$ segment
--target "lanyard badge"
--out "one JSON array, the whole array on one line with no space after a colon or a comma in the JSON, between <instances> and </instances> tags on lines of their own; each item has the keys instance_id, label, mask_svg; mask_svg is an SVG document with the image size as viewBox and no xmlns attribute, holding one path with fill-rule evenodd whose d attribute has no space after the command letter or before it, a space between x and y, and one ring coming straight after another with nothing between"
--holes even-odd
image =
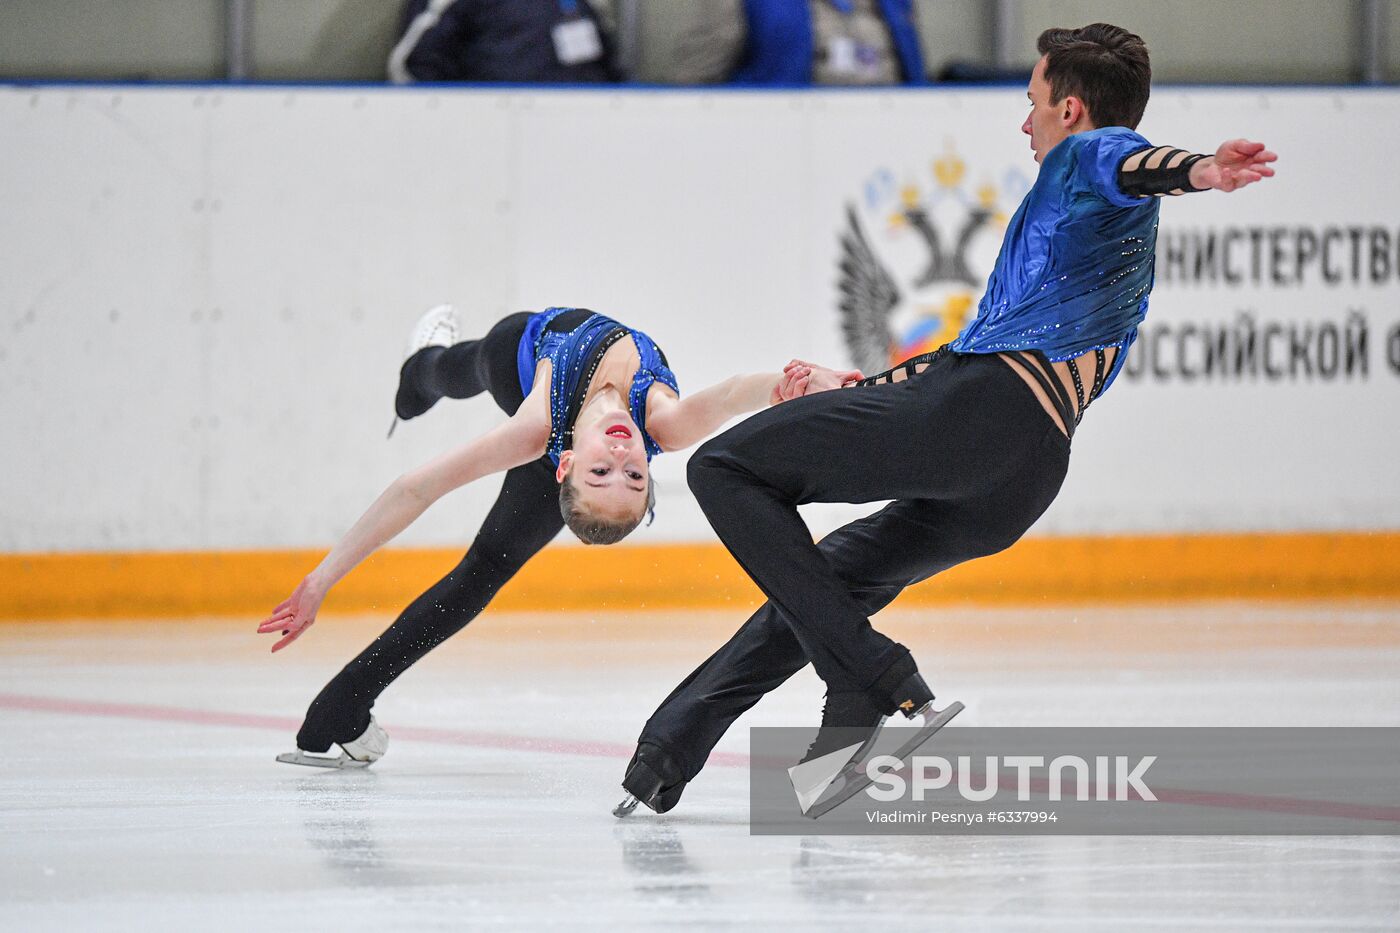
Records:
<instances>
[{"instance_id":1,"label":"lanyard badge","mask_svg":"<svg viewBox=\"0 0 1400 933\"><path fill-rule=\"evenodd\" d=\"M557 60L563 65L570 66L596 61L603 56L603 47L596 23L590 18L580 15L577 0L559 0L560 11L566 18L552 28L552 37Z\"/></svg>"}]
</instances>

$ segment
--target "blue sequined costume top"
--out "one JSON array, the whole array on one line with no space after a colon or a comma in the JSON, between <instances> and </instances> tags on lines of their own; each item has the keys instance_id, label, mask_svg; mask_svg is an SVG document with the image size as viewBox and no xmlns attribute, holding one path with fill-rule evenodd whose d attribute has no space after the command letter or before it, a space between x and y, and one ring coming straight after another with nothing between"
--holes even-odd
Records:
<instances>
[{"instance_id":1,"label":"blue sequined costume top","mask_svg":"<svg viewBox=\"0 0 1400 933\"><path fill-rule=\"evenodd\" d=\"M1128 155L1151 146L1145 138L1123 127L1107 127L1069 136L1045 155L1038 177L1008 225L1002 247L976 315L948 347L957 352L991 353L1012 350L1039 350L1054 362L1097 349L1120 347L1103 389L1115 378L1145 316L1153 277L1155 244L1160 198L1127 196L1118 187L1119 168Z\"/></svg>"},{"instance_id":2,"label":"blue sequined costume top","mask_svg":"<svg viewBox=\"0 0 1400 933\"><path fill-rule=\"evenodd\" d=\"M546 452L557 465L561 453L572 446L573 419L577 414L573 404L581 400L588 381L606 349L618 340L630 336L640 355L640 364L632 380L628 398L631 417L640 430L648 461L662 450L646 431L645 423L647 395L652 385L658 382L679 393L677 380L654 341L645 334L598 313L589 313L587 318L567 332L549 330L548 324L560 315L576 309L553 307L530 316L518 348L517 363L522 393L528 396L533 385L535 371L539 360L549 359L551 363L550 403L551 429Z\"/></svg>"}]
</instances>

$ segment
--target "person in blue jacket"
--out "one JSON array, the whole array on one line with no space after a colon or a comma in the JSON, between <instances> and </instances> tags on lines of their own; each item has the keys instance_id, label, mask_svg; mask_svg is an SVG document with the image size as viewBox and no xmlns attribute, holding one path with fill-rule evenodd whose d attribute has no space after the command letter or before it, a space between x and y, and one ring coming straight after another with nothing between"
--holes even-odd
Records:
<instances>
[{"instance_id":1,"label":"person in blue jacket","mask_svg":"<svg viewBox=\"0 0 1400 933\"><path fill-rule=\"evenodd\" d=\"M927 82L910 0L745 0L748 36L743 58L729 81L744 85L870 84L923 84Z\"/></svg>"}]
</instances>

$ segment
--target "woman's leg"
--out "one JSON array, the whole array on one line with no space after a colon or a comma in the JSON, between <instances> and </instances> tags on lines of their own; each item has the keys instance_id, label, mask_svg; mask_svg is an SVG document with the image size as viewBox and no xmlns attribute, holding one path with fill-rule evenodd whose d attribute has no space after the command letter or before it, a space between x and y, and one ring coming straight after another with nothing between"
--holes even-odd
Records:
<instances>
[{"instance_id":1,"label":"woman's leg","mask_svg":"<svg viewBox=\"0 0 1400 933\"><path fill-rule=\"evenodd\" d=\"M442 398L465 399L489 390L499 406L512 415L523 399L517 371L516 350L531 313L520 312L508 316L499 322L481 339L461 342L449 347L429 346L417 352L403 364L395 403L397 416L406 420L423 414Z\"/></svg>"},{"instance_id":2,"label":"woman's leg","mask_svg":"<svg viewBox=\"0 0 1400 933\"><path fill-rule=\"evenodd\" d=\"M983 503L985 525L1019 529L999 546L1007 546L1047 508L1063 478L1069 447L1019 380L995 359L949 356L918 376L896 384L828 392L768 409L704 445L690 462L690 485L720 539L789 622L796 639L832 692L863 692L874 705L893 713L892 691L914 668L907 650L870 627L867 610L838 573L836 563L815 544L795 508L800 503L818 501L860 502L891 498L948 503ZM869 544L882 561L927 563L929 570L906 577L905 584L939 569L938 527L930 521L921 531L916 521L895 535L885 530Z\"/></svg>"},{"instance_id":3,"label":"woman's leg","mask_svg":"<svg viewBox=\"0 0 1400 933\"><path fill-rule=\"evenodd\" d=\"M543 459L508 471L498 497L469 551L455 569L410 604L390 627L328 683L312 703L297 738L298 747L309 752L325 752L332 743L346 742L360 735L368 725L371 708L382 691L413 664L476 617L510 578L563 528L552 464Z\"/></svg>"}]
</instances>

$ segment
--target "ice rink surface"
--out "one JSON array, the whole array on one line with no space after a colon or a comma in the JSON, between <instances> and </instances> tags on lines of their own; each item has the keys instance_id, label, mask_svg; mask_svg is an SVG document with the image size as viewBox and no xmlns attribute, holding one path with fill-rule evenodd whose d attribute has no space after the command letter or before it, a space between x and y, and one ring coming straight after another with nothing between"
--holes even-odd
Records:
<instances>
[{"instance_id":1,"label":"ice rink surface","mask_svg":"<svg viewBox=\"0 0 1400 933\"><path fill-rule=\"evenodd\" d=\"M997 930L1400 929L1400 837L754 837L747 828L747 725L815 725L821 705L820 682L806 670L739 722L675 811L617 821L610 813L632 742L655 704L742 620L736 616L668 612L656 617L486 614L382 696L375 713L393 737L388 756L367 772L333 772L278 765L313 694L388 618L327 618L277 657L249 619L1 625L0 928L7 930L718 928ZM911 646L939 696L968 703L960 725L1400 725L1400 605L1341 603L971 610L890 611L877 624Z\"/></svg>"}]
</instances>

